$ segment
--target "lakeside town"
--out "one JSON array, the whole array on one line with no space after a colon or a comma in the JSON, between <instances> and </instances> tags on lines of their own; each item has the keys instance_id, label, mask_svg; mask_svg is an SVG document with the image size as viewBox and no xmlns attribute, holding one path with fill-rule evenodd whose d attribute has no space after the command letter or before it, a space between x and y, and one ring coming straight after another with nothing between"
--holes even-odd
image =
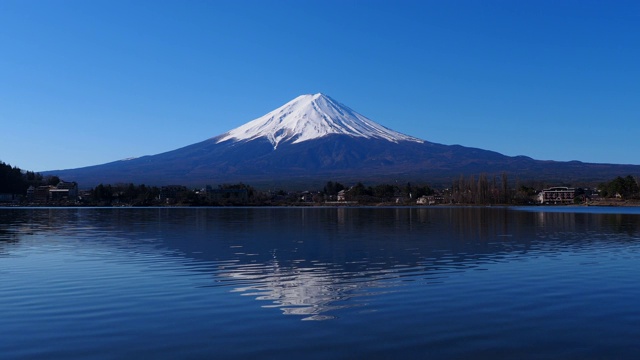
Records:
<instances>
[{"instance_id":1,"label":"lakeside town","mask_svg":"<svg viewBox=\"0 0 640 360\"><path fill-rule=\"evenodd\" d=\"M524 185L509 187L506 178L504 184L486 181L486 177L481 176L477 181L472 177L454 181L451 187L442 189L433 189L428 186L413 186L409 183L403 186L384 184L369 186L359 183L347 186L329 180L320 190L295 191L277 190L261 191L243 183L191 188L181 185L159 186L136 185L132 184L100 185L88 190L80 190L78 183L54 178L47 179L47 184L28 187L24 193L0 192L0 205L7 206L359 206L425 206L448 205L570 205L635 206L640 205L640 193L637 179L630 176L617 178L609 182L600 184L597 188L562 186L554 186L538 189Z\"/></svg>"},{"instance_id":2,"label":"lakeside town","mask_svg":"<svg viewBox=\"0 0 640 360\"><path fill-rule=\"evenodd\" d=\"M478 175L462 176L451 181L451 186L438 188L423 184L384 184L366 185L361 182L346 185L336 181L329 181L313 190L297 191L282 189L263 190L241 183L191 188L182 185L154 186L127 184L100 184L92 188L83 187L75 181L63 180L56 176L45 177L38 173L23 170L0 162L0 205L5 206L359 206L376 206L380 205L407 206L462 205L567 205L575 204L617 206L640 206L640 178L629 175L591 186L578 187L565 184L551 186L538 182L525 182L518 179L510 180L507 173L492 176L482 173Z\"/></svg>"}]
</instances>

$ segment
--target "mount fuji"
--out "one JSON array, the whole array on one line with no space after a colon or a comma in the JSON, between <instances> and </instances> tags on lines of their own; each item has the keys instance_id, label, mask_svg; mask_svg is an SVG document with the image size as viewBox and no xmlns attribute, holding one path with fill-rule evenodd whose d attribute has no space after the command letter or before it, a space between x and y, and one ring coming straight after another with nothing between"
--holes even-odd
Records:
<instances>
[{"instance_id":1,"label":"mount fuji","mask_svg":"<svg viewBox=\"0 0 640 360\"><path fill-rule=\"evenodd\" d=\"M263 116L213 138L165 153L81 168L43 172L47 175L56 175L67 181L77 181L83 188L99 184L132 183L152 185L178 184L199 186L207 184L242 182L261 187L287 186L302 187L322 184L329 180L382 182L399 181L425 182L450 184L451 178L463 175L484 173L495 174L506 172L524 179L541 179L549 181L604 181L616 176L640 173L640 166L584 163L576 161L569 162L541 161L524 156L510 157L491 151L457 145L444 145L430 142L397 132L373 121L326 95L320 93L300 96Z\"/></svg>"},{"instance_id":2,"label":"mount fuji","mask_svg":"<svg viewBox=\"0 0 640 360\"><path fill-rule=\"evenodd\" d=\"M316 139L331 135L345 135L356 138L381 139L396 143L404 141L423 143L424 141L391 130L357 113L323 94L319 93L314 95L303 95L298 97L277 109L265 115L228 132L219 137L217 141L219 143L229 140L237 141L252 140L266 137L276 150L279 143L290 143L294 144Z\"/></svg>"}]
</instances>

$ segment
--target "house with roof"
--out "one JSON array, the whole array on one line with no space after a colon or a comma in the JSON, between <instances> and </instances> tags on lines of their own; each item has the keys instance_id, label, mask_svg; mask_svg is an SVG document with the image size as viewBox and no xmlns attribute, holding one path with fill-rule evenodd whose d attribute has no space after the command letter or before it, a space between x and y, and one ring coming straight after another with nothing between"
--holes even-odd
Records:
<instances>
[{"instance_id":1,"label":"house with roof","mask_svg":"<svg viewBox=\"0 0 640 360\"><path fill-rule=\"evenodd\" d=\"M575 188L563 187L552 187L547 189L543 189L538 195L538 202L542 204L572 204L574 201L576 191Z\"/></svg>"}]
</instances>

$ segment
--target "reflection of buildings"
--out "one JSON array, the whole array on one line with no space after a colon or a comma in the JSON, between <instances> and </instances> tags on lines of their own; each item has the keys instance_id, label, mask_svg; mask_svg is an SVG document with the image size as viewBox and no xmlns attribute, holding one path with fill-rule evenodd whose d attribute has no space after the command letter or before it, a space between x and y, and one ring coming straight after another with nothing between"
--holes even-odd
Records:
<instances>
[{"instance_id":1,"label":"reflection of buildings","mask_svg":"<svg viewBox=\"0 0 640 360\"><path fill-rule=\"evenodd\" d=\"M136 208L80 209L44 208L0 211L0 253L7 252L7 239L19 239L20 235L35 233L80 236L87 245L123 249L128 253L146 254L145 259L168 257L188 258L184 265L191 271L202 271L207 275L207 287L212 276L223 287L260 300L264 307L276 307L284 314L298 315L308 320L325 320L345 312L340 309L362 306L381 293L408 284L423 284L426 292L430 283L444 281L453 273L481 268L490 264L526 258L531 251L534 256L553 256L566 250L592 246L593 241L610 241L625 246L640 233L640 217L636 209L623 209L631 214L580 214L573 211L559 212L535 212L497 208L457 207L417 208L338 208Z\"/></svg>"},{"instance_id":2,"label":"reflection of buildings","mask_svg":"<svg viewBox=\"0 0 640 360\"><path fill-rule=\"evenodd\" d=\"M554 234L558 231L566 231L571 232L576 230L576 213L570 212L546 212L542 211L537 213L536 223L538 228L537 235L545 238L551 236L558 236L556 235L549 235ZM584 217L579 221L581 221L588 225L588 217Z\"/></svg>"}]
</instances>

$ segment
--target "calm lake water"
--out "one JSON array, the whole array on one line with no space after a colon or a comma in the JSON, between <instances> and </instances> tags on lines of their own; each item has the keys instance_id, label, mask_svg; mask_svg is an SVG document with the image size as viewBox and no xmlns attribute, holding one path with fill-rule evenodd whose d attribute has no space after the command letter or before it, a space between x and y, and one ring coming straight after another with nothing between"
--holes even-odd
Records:
<instances>
[{"instance_id":1,"label":"calm lake water","mask_svg":"<svg viewBox=\"0 0 640 360\"><path fill-rule=\"evenodd\" d=\"M640 351L640 209L636 208L400 208L67 208L0 209L0 356L4 359L171 359L200 358L299 359L447 359L451 358L522 359L639 359Z\"/></svg>"}]
</instances>

